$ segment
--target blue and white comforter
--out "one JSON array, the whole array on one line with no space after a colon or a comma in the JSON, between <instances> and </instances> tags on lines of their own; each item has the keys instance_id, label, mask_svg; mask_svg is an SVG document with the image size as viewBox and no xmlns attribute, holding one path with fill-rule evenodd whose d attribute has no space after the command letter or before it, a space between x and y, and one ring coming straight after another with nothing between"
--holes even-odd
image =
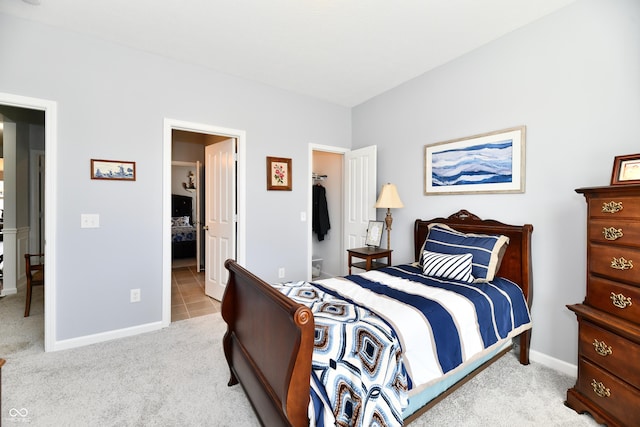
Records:
<instances>
[{"instance_id":1,"label":"blue and white comforter","mask_svg":"<svg viewBox=\"0 0 640 427\"><path fill-rule=\"evenodd\" d=\"M172 242L195 241L196 239L196 227L192 226L174 226L171 228L172 232Z\"/></svg>"},{"instance_id":2,"label":"blue and white comforter","mask_svg":"<svg viewBox=\"0 0 640 427\"><path fill-rule=\"evenodd\" d=\"M424 276L419 268L407 264L343 277L321 280L311 284L304 282L276 286L289 297L310 307L314 314L316 330L312 377L312 399L310 410L313 425L402 426L402 411L407 405L407 391L418 391L432 384L465 362L477 357L494 344L517 335L531 327L530 315L520 288L507 279L497 278L490 283L465 283Z\"/></svg>"}]
</instances>

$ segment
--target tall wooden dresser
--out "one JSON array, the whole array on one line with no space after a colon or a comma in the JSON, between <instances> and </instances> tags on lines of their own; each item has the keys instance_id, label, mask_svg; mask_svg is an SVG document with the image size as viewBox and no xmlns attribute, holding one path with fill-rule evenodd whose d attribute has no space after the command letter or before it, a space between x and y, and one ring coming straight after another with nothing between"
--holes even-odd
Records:
<instances>
[{"instance_id":1,"label":"tall wooden dresser","mask_svg":"<svg viewBox=\"0 0 640 427\"><path fill-rule=\"evenodd\" d=\"M613 186L577 189L576 192L583 194L588 205L587 232L587 287L584 303L566 306L576 314L579 325L578 374L576 385L567 392L566 405L580 413L589 412L596 421L612 426L640 426L640 185Z\"/></svg>"}]
</instances>

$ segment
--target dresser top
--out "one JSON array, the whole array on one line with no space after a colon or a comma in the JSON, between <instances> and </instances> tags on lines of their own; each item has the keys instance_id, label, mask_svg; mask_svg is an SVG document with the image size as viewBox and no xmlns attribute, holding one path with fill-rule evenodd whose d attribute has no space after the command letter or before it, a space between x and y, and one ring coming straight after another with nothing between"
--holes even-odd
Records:
<instances>
[{"instance_id":1,"label":"dresser top","mask_svg":"<svg viewBox=\"0 0 640 427\"><path fill-rule=\"evenodd\" d=\"M574 191L581 194L593 196L601 195L609 195L614 194L619 195L640 196L640 184L625 184L621 185L592 187L579 188Z\"/></svg>"}]
</instances>

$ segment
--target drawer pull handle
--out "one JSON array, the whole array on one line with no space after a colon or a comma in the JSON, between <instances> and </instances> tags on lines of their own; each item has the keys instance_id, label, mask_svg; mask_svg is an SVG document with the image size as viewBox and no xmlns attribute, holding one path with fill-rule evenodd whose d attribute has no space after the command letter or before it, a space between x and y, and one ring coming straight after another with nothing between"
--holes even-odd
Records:
<instances>
[{"instance_id":1,"label":"drawer pull handle","mask_svg":"<svg viewBox=\"0 0 640 427\"><path fill-rule=\"evenodd\" d=\"M631 260L627 260L623 257L617 258L613 257L611 263L611 268L619 270L628 270L633 268L633 261Z\"/></svg>"},{"instance_id":2,"label":"drawer pull handle","mask_svg":"<svg viewBox=\"0 0 640 427\"><path fill-rule=\"evenodd\" d=\"M599 382L594 379L592 379L591 385L593 388L594 393L598 395L600 397L610 397L611 393L609 388L606 388L602 382Z\"/></svg>"},{"instance_id":3,"label":"drawer pull handle","mask_svg":"<svg viewBox=\"0 0 640 427\"><path fill-rule=\"evenodd\" d=\"M614 241L624 236L623 235L622 229L617 229L613 227L609 227L609 228L604 227L602 233L605 239L610 241Z\"/></svg>"},{"instance_id":4,"label":"drawer pull handle","mask_svg":"<svg viewBox=\"0 0 640 427\"><path fill-rule=\"evenodd\" d=\"M612 301L613 305L621 309L623 309L627 307L632 305L632 302L631 297L625 297L622 293L618 294L611 292L610 298Z\"/></svg>"},{"instance_id":5,"label":"drawer pull handle","mask_svg":"<svg viewBox=\"0 0 640 427\"><path fill-rule=\"evenodd\" d=\"M602 356L605 357L612 354L612 350L611 346L605 345L607 344L603 341L599 341L596 339L594 339L593 345L595 349L596 353L597 353Z\"/></svg>"},{"instance_id":6,"label":"drawer pull handle","mask_svg":"<svg viewBox=\"0 0 640 427\"><path fill-rule=\"evenodd\" d=\"M602 212L614 214L622 210L623 206L622 202L616 202L612 201L607 203L603 203L602 208Z\"/></svg>"}]
</instances>

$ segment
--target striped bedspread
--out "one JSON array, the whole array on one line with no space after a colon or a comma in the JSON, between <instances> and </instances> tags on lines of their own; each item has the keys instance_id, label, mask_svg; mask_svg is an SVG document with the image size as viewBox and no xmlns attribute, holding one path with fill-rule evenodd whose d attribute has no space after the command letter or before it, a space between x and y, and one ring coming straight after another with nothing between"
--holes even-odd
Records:
<instances>
[{"instance_id":1,"label":"striped bedspread","mask_svg":"<svg viewBox=\"0 0 640 427\"><path fill-rule=\"evenodd\" d=\"M490 283L465 283L424 276L419 268L407 264L348 276L321 280L310 284L304 282L296 284L309 290L308 298L294 298L312 309L316 322L316 347L313 360L315 378L312 378L312 403L325 399L329 408L323 413L316 406L313 410L322 415L316 418L316 425L402 425L401 413L407 402L407 388L411 393L425 388L462 364L477 357L495 343L515 336L531 327L530 315L520 288L508 280L498 277ZM318 313L324 305L325 309L332 304L341 307L338 311L353 313L351 326L323 327L327 316ZM336 362L353 353L354 349L365 350L364 354L385 354L377 359L374 367L361 365L372 362L365 357L355 358L344 364L347 368L345 374L339 371L343 364ZM342 383L347 376L366 369L377 373L346 392ZM379 348L370 337L388 337ZM288 295L301 293L286 290L288 286L284 285L279 289ZM361 416L348 421L348 416L355 414L354 407ZM333 336L327 334L329 329L343 332ZM363 343L356 341L366 335L370 341ZM314 292L323 302L312 302ZM319 351L319 336L325 342ZM350 378L349 384L358 384L357 380ZM314 380L322 384L318 387L313 386ZM343 302L348 302L351 308L347 310Z\"/></svg>"}]
</instances>

